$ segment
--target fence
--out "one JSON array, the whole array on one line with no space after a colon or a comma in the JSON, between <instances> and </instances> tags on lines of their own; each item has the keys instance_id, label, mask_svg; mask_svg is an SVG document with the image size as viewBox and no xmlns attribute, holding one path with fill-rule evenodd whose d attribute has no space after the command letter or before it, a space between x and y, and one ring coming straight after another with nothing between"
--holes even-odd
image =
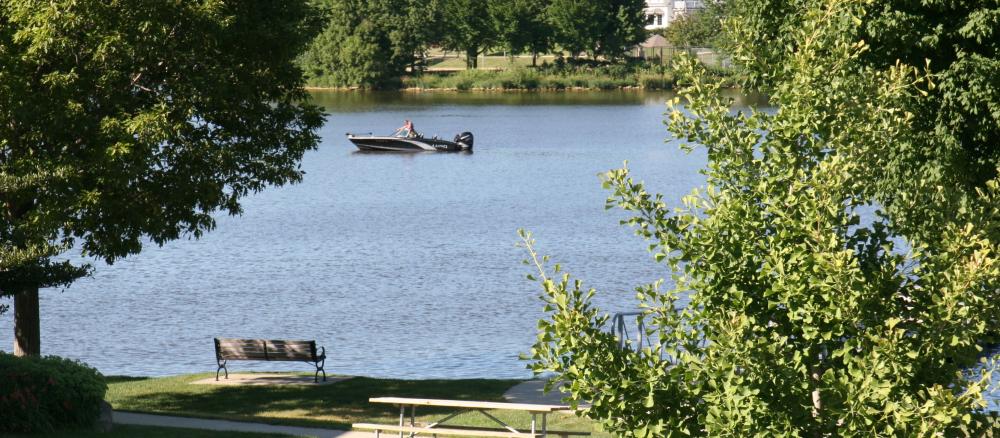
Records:
<instances>
[{"instance_id":1,"label":"fence","mask_svg":"<svg viewBox=\"0 0 1000 438\"><path fill-rule=\"evenodd\" d=\"M678 54L685 53L696 58L704 64L711 67L720 68L730 68L731 62L729 58L711 48L701 47L654 47L650 48L636 47L635 52L635 56L652 62L656 62L660 64L669 64Z\"/></svg>"}]
</instances>

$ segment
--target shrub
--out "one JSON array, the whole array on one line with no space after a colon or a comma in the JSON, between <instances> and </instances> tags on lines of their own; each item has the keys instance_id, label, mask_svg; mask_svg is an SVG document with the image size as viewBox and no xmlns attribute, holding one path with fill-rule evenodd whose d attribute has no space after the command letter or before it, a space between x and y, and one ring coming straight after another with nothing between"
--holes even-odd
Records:
<instances>
[{"instance_id":1,"label":"shrub","mask_svg":"<svg viewBox=\"0 0 1000 438\"><path fill-rule=\"evenodd\" d=\"M567 88L567 81L565 78L558 76L548 76L543 78L540 87L542 88L549 89L562 90Z\"/></svg>"},{"instance_id":2,"label":"shrub","mask_svg":"<svg viewBox=\"0 0 1000 438\"><path fill-rule=\"evenodd\" d=\"M619 88L628 84L612 79L600 77L590 78L589 84L589 88L604 90L609 90Z\"/></svg>"},{"instance_id":3,"label":"shrub","mask_svg":"<svg viewBox=\"0 0 1000 438\"><path fill-rule=\"evenodd\" d=\"M639 76L639 84L645 89L650 90L668 90L673 88L676 80L672 74L652 74L646 73Z\"/></svg>"},{"instance_id":4,"label":"shrub","mask_svg":"<svg viewBox=\"0 0 1000 438\"><path fill-rule=\"evenodd\" d=\"M102 375L94 369L82 363L54 356L22 358L0 352L0 432L45 432L58 428L88 426L94 423L100 414L100 403L104 397L107 387Z\"/></svg>"}]
</instances>

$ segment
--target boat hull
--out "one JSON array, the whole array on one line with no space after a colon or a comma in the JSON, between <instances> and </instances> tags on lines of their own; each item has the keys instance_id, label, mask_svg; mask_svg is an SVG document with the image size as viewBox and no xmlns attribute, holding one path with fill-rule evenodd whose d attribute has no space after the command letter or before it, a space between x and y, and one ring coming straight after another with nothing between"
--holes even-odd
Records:
<instances>
[{"instance_id":1,"label":"boat hull","mask_svg":"<svg viewBox=\"0 0 1000 438\"><path fill-rule=\"evenodd\" d=\"M471 150L471 145L468 145L439 139L417 138L384 137L372 136L360 136L348 135L348 139L361 151L411 152L458 152Z\"/></svg>"}]
</instances>

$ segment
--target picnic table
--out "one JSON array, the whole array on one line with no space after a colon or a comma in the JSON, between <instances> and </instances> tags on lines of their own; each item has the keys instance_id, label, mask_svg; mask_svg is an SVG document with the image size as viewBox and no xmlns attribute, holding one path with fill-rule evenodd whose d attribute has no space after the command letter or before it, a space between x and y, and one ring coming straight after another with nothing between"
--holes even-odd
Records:
<instances>
[{"instance_id":1,"label":"picnic table","mask_svg":"<svg viewBox=\"0 0 1000 438\"><path fill-rule=\"evenodd\" d=\"M407 434L412 438L417 434L444 435L479 436L493 438L545 438L549 433L563 436L574 435L590 435L589 432L547 431L547 415L556 412L572 411L571 406L559 405L533 404L433 399L392 397L378 397L368 399L372 403L392 404L400 406L399 425L385 425L365 423L357 423L352 426L357 429L373 430L378 438L381 431L398 432L400 438ZM438 427L460 414L471 411L478 412L503 427L499 429L456 426ZM486 410L506 410L527 412L532 415L530 430L520 431L492 415ZM455 408L454 412L428 425L417 425L415 419L417 406ZM406 418L407 408L409 408L409 420L407 425ZM537 422L537 416L541 416L540 428Z\"/></svg>"}]
</instances>

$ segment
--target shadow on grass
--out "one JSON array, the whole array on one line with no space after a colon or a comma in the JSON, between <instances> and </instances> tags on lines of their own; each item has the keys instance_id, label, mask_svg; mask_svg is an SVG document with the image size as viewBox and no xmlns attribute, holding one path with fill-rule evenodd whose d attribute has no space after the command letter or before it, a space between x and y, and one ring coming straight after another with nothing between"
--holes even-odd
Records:
<instances>
[{"instance_id":1,"label":"shadow on grass","mask_svg":"<svg viewBox=\"0 0 1000 438\"><path fill-rule=\"evenodd\" d=\"M127 382L133 382L149 380L152 378L148 377L123 376L122 376L105 376L105 382L108 384Z\"/></svg>"},{"instance_id":2,"label":"shadow on grass","mask_svg":"<svg viewBox=\"0 0 1000 438\"><path fill-rule=\"evenodd\" d=\"M222 418L280 424L348 429L353 422L379 422L392 421L398 418L399 410L398 406L368 403L371 397L390 396L492 401L502 401L502 393L519 381L509 380L395 380L358 377L328 385L236 386L190 385L196 377L147 380L120 380L110 400L117 409L210 418ZM447 409L420 408L418 415L439 415L447 413Z\"/></svg>"}]
</instances>

